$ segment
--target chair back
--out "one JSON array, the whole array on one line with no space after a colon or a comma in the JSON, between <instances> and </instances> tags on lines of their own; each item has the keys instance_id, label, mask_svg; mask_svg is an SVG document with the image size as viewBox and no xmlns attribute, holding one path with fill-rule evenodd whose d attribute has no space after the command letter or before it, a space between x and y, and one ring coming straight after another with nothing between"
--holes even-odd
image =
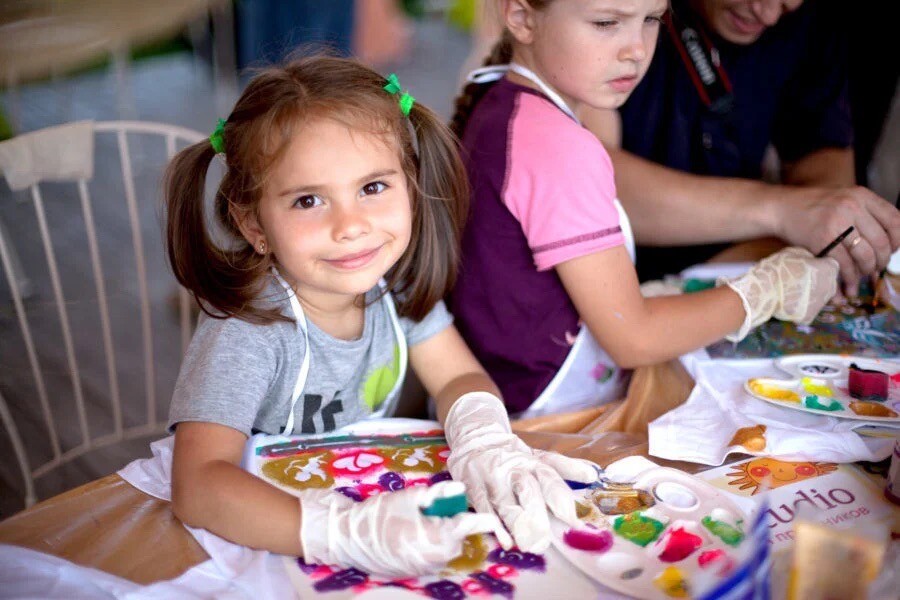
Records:
<instances>
[{"instance_id":1,"label":"chair back","mask_svg":"<svg viewBox=\"0 0 900 600\"><path fill-rule=\"evenodd\" d=\"M197 131L160 123L115 121L71 124L30 133L0 144L0 165L13 191L0 190L0 255L9 302L0 293L0 417L8 440L0 440L0 455L10 444L23 480L25 506L33 505L39 494L35 484L49 474L97 449L164 433L168 405L182 357L193 330L191 297L176 282L164 257L162 234L162 176L166 165L179 149L206 137ZM99 468L114 469L133 457L123 456L118 464ZM88 472L88 479L105 473Z\"/></svg>"}]
</instances>

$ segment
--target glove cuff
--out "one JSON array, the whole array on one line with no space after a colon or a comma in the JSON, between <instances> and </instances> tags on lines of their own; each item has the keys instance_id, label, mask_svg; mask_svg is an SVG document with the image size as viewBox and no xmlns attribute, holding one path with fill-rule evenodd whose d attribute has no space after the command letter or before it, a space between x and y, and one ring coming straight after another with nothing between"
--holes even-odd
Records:
<instances>
[{"instance_id":1,"label":"glove cuff","mask_svg":"<svg viewBox=\"0 0 900 600\"><path fill-rule=\"evenodd\" d=\"M304 490L299 497L299 502L301 513L301 523L299 538L304 560L307 563L336 564L338 561L331 548L331 532L333 524L333 519L337 518L336 512L340 509L342 504L353 504L350 499L330 490Z\"/></svg>"},{"instance_id":2,"label":"glove cuff","mask_svg":"<svg viewBox=\"0 0 900 600\"><path fill-rule=\"evenodd\" d=\"M753 327L752 311L748 300L745 293L738 284L739 280L731 280L721 277L717 279L717 285L726 285L736 293L739 297L745 312L744 320L738 330L725 336L726 340L737 343L744 339Z\"/></svg>"}]
</instances>

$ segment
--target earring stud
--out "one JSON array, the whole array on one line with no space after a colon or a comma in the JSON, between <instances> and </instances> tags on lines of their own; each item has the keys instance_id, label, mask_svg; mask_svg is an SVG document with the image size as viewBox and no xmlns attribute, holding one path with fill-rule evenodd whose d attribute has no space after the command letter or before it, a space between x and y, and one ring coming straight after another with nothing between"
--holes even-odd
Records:
<instances>
[{"instance_id":1,"label":"earring stud","mask_svg":"<svg viewBox=\"0 0 900 600\"><path fill-rule=\"evenodd\" d=\"M266 245L265 241L260 241L257 246L259 254L265 254L266 252Z\"/></svg>"}]
</instances>

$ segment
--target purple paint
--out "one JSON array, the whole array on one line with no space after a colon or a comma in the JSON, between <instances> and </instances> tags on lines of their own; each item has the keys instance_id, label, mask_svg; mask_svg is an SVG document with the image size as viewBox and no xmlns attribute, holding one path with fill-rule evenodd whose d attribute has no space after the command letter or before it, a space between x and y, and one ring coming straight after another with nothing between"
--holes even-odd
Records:
<instances>
[{"instance_id":1,"label":"purple paint","mask_svg":"<svg viewBox=\"0 0 900 600\"><path fill-rule=\"evenodd\" d=\"M392 471L383 474L378 478L378 482L384 491L398 491L404 489L406 486L406 479L400 474Z\"/></svg>"},{"instance_id":2,"label":"purple paint","mask_svg":"<svg viewBox=\"0 0 900 600\"><path fill-rule=\"evenodd\" d=\"M353 500L356 502L362 502L364 498L358 490L353 487L343 486L335 488L335 492L336 491Z\"/></svg>"},{"instance_id":3,"label":"purple paint","mask_svg":"<svg viewBox=\"0 0 900 600\"><path fill-rule=\"evenodd\" d=\"M311 574L317 570L321 566L314 563L306 563L303 558L298 558L297 563L302 572L307 575Z\"/></svg>"},{"instance_id":4,"label":"purple paint","mask_svg":"<svg viewBox=\"0 0 900 600\"><path fill-rule=\"evenodd\" d=\"M483 572L471 573L471 578L478 582L486 591L492 594L497 594L502 595L508 598L512 598L515 590L514 586L507 582L493 577L487 573Z\"/></svg>"},{"instance_id":5,"label":"purple paint","mask_svg":"<svg viewBox=\"0 0 900 600\"><path fill-rule=\"evenodd\" d=\"M563 535L563 541L570 547L588 552L603 553L609 550L612 546L614 541L611 533L605 530L596 532L571 529Z\"/></svg>"},{"instance_id":6,"label":"purple paint","mask_svg":"<svg viewBox=\"0 0 900 600\"><path fill-rule=\"evenodd\" d=\"M317 592L325 592L345 590L364 583L368 581L369 575L361 570L352 567L347 569L337 572L315 583L313 587Z\"/></svg>"},{"instance_id":7,"label":"purple paint","mask_svg":"<svg viewBox=\"0 0 900 600\"><path fill-rule=\"evenodd\" d=\"M497 563L508 565L518 569L529 570L545 571L546 567L545 559L541 555L515 550L504 550L501 548L497 548L488 555L488 560Z\"/></svg>"},{"instance_id":8,"label":"purple paint","mask_svg":"<svg viewBox=\"0 0 900 600\"><path fill-rule=\"evenodd\" d=\"M451 474L447 471L442 471L437 473L430 477L430 481L431 485L444 481L448 481L451 480Z\"/></svg>"},{"instance_id":9,"label":"purple paint","mask_svg":"<svg viewBox=\"0 0 900 600\"><path fill-rule=\"evenodd\" d=\"M424 590L429 597L440 600L461 600L466 597L466 593L460 585L450 580L440 580L425 585Z\"/></svg>"}]
</instances>

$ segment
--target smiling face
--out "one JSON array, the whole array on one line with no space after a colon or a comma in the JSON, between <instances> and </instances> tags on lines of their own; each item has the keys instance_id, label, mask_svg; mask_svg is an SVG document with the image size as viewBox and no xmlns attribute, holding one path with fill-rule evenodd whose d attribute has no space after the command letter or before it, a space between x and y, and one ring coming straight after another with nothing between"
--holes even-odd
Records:
<instances>
[{"instance_id":1,"label":"smiling face","mask_svg":"<svg viewBox=\"0 0 900 600\"><path fill-rule=\"evenodd\" d=\"M750 460L733 466L734 472L730 472L727 476L735 479L728 484L738 486L739 490L751 489L749 496L768 489L773 489L800 481L810 479L836 470L836 465L829 463L803 462L787 462L765 457Z\"/></svg>"},{"instance_id":2,"label":"smiling face","mask_svg":"<svg viewBox=\"0 0 900 600\"><path fill-rule=\"evenodd\" d=\"M506 24L516 41L514 45L514 60L532 70L547 84L560 94L573 110L577 111L582 104L595 108L617 108L623 104L645 73L654 53L662 16L667 8L667 0L555 0L538 9L521 0L508 0L506 7Z\"/></svg>"},{"instance_id":3,"label":"smiling face","mask_svg":"<svg viewBox=\"0 0 900 600\"><path fill-rule=\"evenodd\" d=\"M797 9L804 0L693 0L692 5L702 16L709 27L725 40L737 44L746 45L755 42L767 28L776 24L783 15Z\"/></svg>"},{"instance_id":4,"label":"smiling face","mask_svg":"<svg viewBox=\"0 0 900 600\"><path fill-rule=\"evenodd\" d=\"M370 290L401 257L409 244L411 233L411 196L398 152L383 136L351 129L337 121L319 118L303 123L267 179L258 211L258 219L247 219L242 227L243 236L255 248L264 240L281 273L296 291L301 301L317 304L342 297L356 297Z\"/></svg>"}]
</instances>

